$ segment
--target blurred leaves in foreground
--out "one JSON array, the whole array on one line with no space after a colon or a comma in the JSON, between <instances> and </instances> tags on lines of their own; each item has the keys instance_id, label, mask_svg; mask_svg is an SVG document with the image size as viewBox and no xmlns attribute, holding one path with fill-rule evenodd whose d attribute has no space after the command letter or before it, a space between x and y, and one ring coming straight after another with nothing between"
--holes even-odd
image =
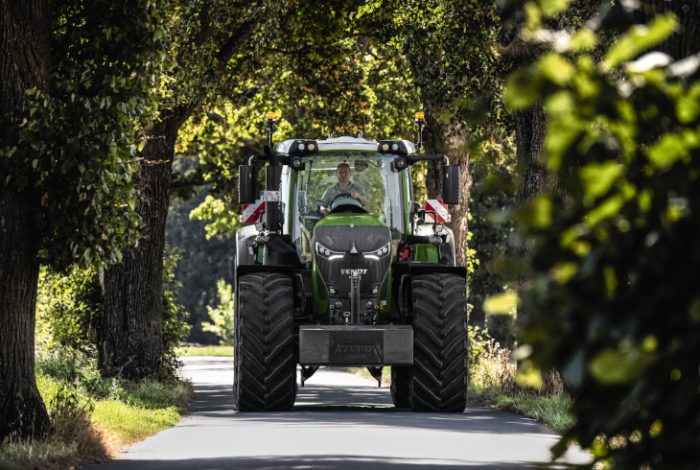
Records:
<instances>
[{"instance_id":1,"label":"blurred leaves in foreground","mask_svg":"<svg viewBox=\"0 0 700 470\"><path fill-rule=\"evenodd\" d=\"M548 120L544 157L548 170L564 191L546 193L531 201L518 215L523 237L531 246L531 269L520 303L528 318L520 339L532 349L521 365L525 371L558 369L572 397L576 422L554 451L560 455L573 440L589 450L604 467L629 468L695 468L700 460L700 217L700 122L698 60L674 61L664 53L647 51L678 30L678 19L671 13L654 18L648 26L632 26L599 57L591 48L600 32L590 29L569 35L568 39L586 36L586 49L578 41L558 39L558 46L543 54L536 63L511 75L506 94L510 107L520 109L543 102ZM531 38L547 36L530 30Z\"/></svg>"}]
</instances>

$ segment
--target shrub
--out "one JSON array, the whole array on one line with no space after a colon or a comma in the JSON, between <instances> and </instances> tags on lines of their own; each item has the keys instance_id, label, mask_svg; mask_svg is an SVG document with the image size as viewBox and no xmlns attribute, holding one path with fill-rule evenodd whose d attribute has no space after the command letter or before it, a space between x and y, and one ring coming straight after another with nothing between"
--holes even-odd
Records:
<instances>
[{"instance_id":1,"label":"shrub","mask_svg":"<svg viewBox=\"0 0 700 470\"><path fill-rule=\"evenodd\" d=\"M219 338L219 344L224 345L233 345L233 339L234 308L235 308L233 288L223 280L217 281L218 305L213 308L209 306L207 308L208 313L212 321L203 323L202 326L203 331L211 332Z\"/></svg>"},{"instance_id":2,"label":"shrub","mask_svg":"<svg viewBox=\"0 0 700 470\"><path fill-rule=\"evenodd\" d=\"M182 283L175 278L175 269L181 256L178 250L166 246L166 253L164 257L163 300L164 307L163 312L163 340L162 377L167 378L173 378L179 365L176 349L189 333L190 327L187 322L188 314L184 307L176 303L177 293Z\"/></svg>"},{"instance_id":3,"label":"shrub","mask_svg":"<svg viewBox=\"0 0 700 470\"><path fill-rule=\"evenodd\" d=\"M96 269L85 269L75 266L65 273L54 272L42 266L39 279L37 303L37 345L43 349L48 350L61 346L89 353L94 353L95 347L96 327L99 321L103 299Z\"/></svg>"}]
</instances>

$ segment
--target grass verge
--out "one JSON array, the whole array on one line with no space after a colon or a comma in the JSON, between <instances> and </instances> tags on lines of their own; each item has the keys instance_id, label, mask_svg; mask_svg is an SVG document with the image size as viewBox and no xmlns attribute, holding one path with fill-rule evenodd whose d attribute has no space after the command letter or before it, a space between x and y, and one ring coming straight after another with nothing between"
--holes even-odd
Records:
<instances>
[{"instance_id":1,"label":"grass verge","mask_svg":"<svg viewBox=\"0 0 700 470\"><path fill-rule=\"evenodd\" d=\"M233 356L233 346L207 345L190 345L188 346L183 346L176 348L176 354L179 356Z\"/></svg>"},{"instance_id":2,"label":"grass verge","mask_svg":"<svg viewBox=\"0 0 700 470\"><path fill-rule=\"evenodd\" d=\"M478 348L478 354L471 358L469 396L473 400L508 411L515 412L534 419L547 425L561 433L570 428L574 421L571 411L571 398L563 392L563 386L559 375L553 371L545 374L542 388L538 390L522 386L516 379L517 366L510 350L501 347L493 340L483 334L472 339Z\"/></svg>"},{"instance_id":3,"label":"grass verge","mask_svg":"<svg viewBox=\"0 0 700 470\"><path fill-rule=\"evenodd\" d=\"M494 388L485 388L477 386L471 386L469 392L470 399L508 411L515 412L534 419L551 427L559 433L563 433L573 425L574 420L570 412L571 399L563 393L559 393L551 395L540 395L525 391L506 391Z\"/></svg>"},{"instance_id":4,"label":"grass verge","mask_svg":"<svg viewBox=\"0 0 700 470\"><path fill-rule=\"evenodd\" d=\"M87 364L73 364L68 368L59 363L62 359L51 358L49 363L38 361L37 384L51 419L51 431L44 441L10 441L0 447L0 469L63 469L107 459L117 454L122 446L138 441L176 424L186 409L192 390L189 383L176 380L161 381L147 380L135 384L117 379L103 379Z\"/></svg>"}]
</instances>

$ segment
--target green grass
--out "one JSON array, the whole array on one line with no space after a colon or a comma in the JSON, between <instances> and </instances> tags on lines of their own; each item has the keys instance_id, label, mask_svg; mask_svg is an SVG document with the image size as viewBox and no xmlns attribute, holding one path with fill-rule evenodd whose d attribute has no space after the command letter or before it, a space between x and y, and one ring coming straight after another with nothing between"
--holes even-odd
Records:
<instances>
[{"instance_id":1,"label":"green grass","mask_svg":"<svg viewBox=\"0 0 700 470\"><path fill-rule=\"evenodd\" d=\"M105 459L117 453L123 445L133 443L176 424L184 413L192 391L190 383L178 381L161 382L153 380L146 380L135 384L123 381L102 379L100 384L91 383L90 393L86 386L41 373L37 377L37 385L51 417L52 431L45 441L26 441L10 442L0 447L0 469L40 468L51 469L63 469Z\"/></svg>"},{"instance_id":2,"label":"green grass","mask_svg":"<svg viewBox=\"0 0 700 470\"><path fill-rule=\"evenodd\" d=\"M574 424L574 419L571 413L571 399L563 393L548 395L539 395L524 391L507 391L493 387L487 388L475 386L471 386L469 392L469 398L505 410L515 412L534 419L543 423L562 433L569 429Z\"/></svg>"},{"instance_id":3,"label":"green grass","mask_svg":"<svg viewBox=\"0 0 700 470\"><path fill-rule=\"evenodd\" d=\"M233 346L205 345L196 345L194 346L184 346L176 348L176 352L178 356L233 356Z\"/></svg>"},{"instance_id":4,"label":"green grass","mask_svg":"<svg viewBox=\"0 0 700 470\"><path fill-rule=\"evenodd\" d=\"M148 436L175 425L181 417L181 411L175 406L151 409L130 405L117 400L101 400L95 403L95 408L92 415L92 421L99 429L113 437L118 443L127 444L141 440Z\"/></svg>"},{"instance_id":5,"label":"green grass","mask_svg":"<svg viewBox=\"0 0 700 470\"><path fill-rule=\"evenodd\" d=\"M111 436L112 440L122 444L132 443L176 424L185 410L186 403L191 395L191 388L189 384L181 382L170 382L144 381L134 385L127 386L115 392L113 397L96 401L92 415L92 422L101 430Z\"/></svg>"}]
</instances>

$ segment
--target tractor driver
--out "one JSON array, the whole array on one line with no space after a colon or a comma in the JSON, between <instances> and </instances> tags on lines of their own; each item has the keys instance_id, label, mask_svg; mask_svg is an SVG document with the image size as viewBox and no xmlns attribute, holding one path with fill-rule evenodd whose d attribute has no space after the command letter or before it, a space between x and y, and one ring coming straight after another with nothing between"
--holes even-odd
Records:
<instances>
[{"instance_id":1,"label":"tractor driver","mask_svg":"<svg viewBox=\"0 0 700 470\"><path fill-rule=\"evenodd\" d=\"M324 193L321 199L321 206L327 210L329 210L332 203L337 196L344 193L348 194L353 198L357 200L364 205L366 196L364 188L360 185L355 183L350 180L351 174L350 165L344 162L337 165L337 175L338 183L328 188Z\"/></svg>"}]
</instances>

